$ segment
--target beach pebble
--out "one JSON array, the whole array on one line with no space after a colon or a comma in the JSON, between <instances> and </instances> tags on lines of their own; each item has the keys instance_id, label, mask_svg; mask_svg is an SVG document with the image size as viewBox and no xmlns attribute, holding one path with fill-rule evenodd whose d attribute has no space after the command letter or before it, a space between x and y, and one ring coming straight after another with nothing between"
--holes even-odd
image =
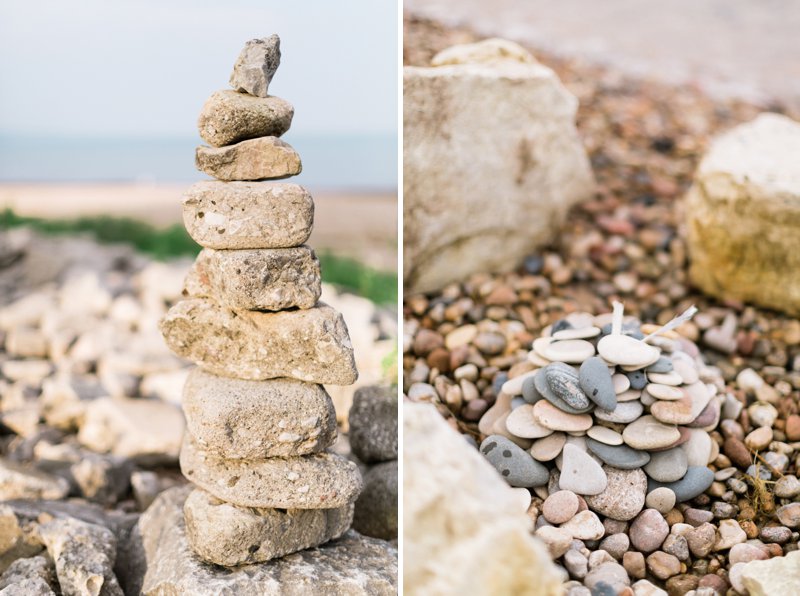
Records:
<instances>
[{"instance_id":1,"label":"beach pebble","mask_svg":"<svg viewBox=\"0 0 800 596\"><path fill-rule=\"evenodd\" d=\"M651 373L648 375L649 381L653 384L657 384L669 386L678 386L683 384L683 379L676 371L672 371L667 373Z\"/></svg>"},{"instance_id":2,"label":"beach pebble","mask_svg":"<svg viewBox=\"0 0 800 596\"><path fill-rule=\"evenodd\" d=\"M775 496L782 498L791 499L800 495L800 481L795 475L786 475L777 480L773 488Z\"/></svg>"},{"instance_id":3,"label":"beach pebble","mask_svg":"<svg viewBox=\"0 0 800 596\"><path fill-rule=\"evenodd\" d=\"M614 410L610 411L598 408L594 412L595 417L603 421L624 424L628 424L638 419L642 414L644 410L643 404L639 401L630 401L617 404Z\"/></svg>"},{"instance_id":4,"label":"beach pebble","mask_svg":"<svg viewBox=\"0 0 800 596\"><path fill-rule=\"evenodd\" d=\"M688 532L684 535L687 540L692 555L697 558L705 558L711 551L716 539L716 529L710 522L704 522Z\"/></svg>"},{"instance_id":5,"label":"beach pebble","mask_svg":"<svg viewBox=\"0 0 800 596\"><path fill-rule=\"evenodd\" d=\"M555 362L542 369L544 378L550 390L574 409L579 410L587 408L590 404L589 399L581 388L579 382L578 373L570 366L559 362Z\"/></svg>"},{"instance_id":6,"label":"beach pebble","mask_svg":"<svg viewBox=\"0 0 800 596\"><path fill-rule=\"evenodd\" d=\"M582 339L572 339L574 340L556 341L550 342L543 350L542 355L549 360L567 363L581 363L595 354L595 347L589 342Z\"/></svg>"},{"instance_id":7,"label":"beach pebble","mask_svg":"<svg viewBox=\"0 0 800 596\"><path fill-rule=\"evenodd\" d=\"M570 490L577 494L586 495L595 495L600 493L606 488L608 480L602 467L587 452L572 444L568 443L564 446L562 453L561 473L559 482L559 486L564 490Z\"/></svg>"},{"instance_id":8,"label":"beach pebble","mask_svg":"<svg viewBox=\"0 0 800 596\"><path fill-rule=\"evenodd\" d=\"M619 373L615 373L617 374L612 375L612 381L614 388L615 394L618 395L623 393L627 391L630 387L630 381L626 375Z\"/></svg>"},{"instance_id":9,"label":"beach pebble","mask_svg":"<svg viewBox=\"0 0 800 596\"><path fill-rule=\"evenodd\" d=\"M778 416L778 411L773 405L766 403L757 403L759 402L753 404L747 409L751 422L757 426L772 426L777 418Z\"/></svg>"},{"instance_id":10,"label":"beach pebble","mask_svg":"<svg viewBox=\"0 0 800 596\"><path fill-rule=\"evenodd\" d=\"M560 490L548 496L545 500L542 506L542 513L547 521L552 524L558 525L568 521L577 514L579 507L579 500L576 494L569 490Z\"/></svg>"},{"instance_id":11,"label":"beach pebble","mask_svg":"<svg viewBox=\"0 0 800 596\"><path fill-rule=\"evenodd\" d=\"M779 507L776 512L777 517L781 524L792 529L800 528L800 501Z\"/></svg>"},{"instance_id":12,"label":"beach pebble","mask_svg":"<svg viewBox=\"0 0 800 596\"><path fill-rule=\"evenodd\" d=\"M566 340L587 339L595 337L600 334L601 331L599 327L589 326L590 327L560 329L553 332L551 336L553 340L559 341Z\"/></svg>"},{"instance_id":13,"label":"beach pebble","mask_svg":"<svg viewBox=\"0 0 800 596\"><path fill-rule=\"evenodd\" d=\"M571 519L559 527L569 532L573 538L581 540L599 540L604 534L605 530L603 525L597 515L593 511L587 510L579 512Z\"/></svg>"},{"instance_id":14,"label":"beach pebble","mask_svg":"<svg viewBox=\"0 0 800 596\"><path fill-rule=\"evenodd\" d=\"M534 412L534 406L526 403L517 407L511 411L505 421L506 429L513 435L521 438L536 439L548 436L553 432L551 429L542 425L536 420Z\"/></svg>"},{"instance_id":15,"label":"beach pebble","mask_svg":"<svg viewBox=\"0 0 800 596\"><path fill-rule=\"evenodd\" d=\"M599 355L609 362L620 365L642 367L649 365L657 361L660 356L659 350L641 341L628 336L619 334L621 335L608 335L602 338L598 343L597 347Z\"/></svg>"},{"instance_id":16,"label":"beach pebble","mask_svg":"<svg viewBox=\"0 0 800 596\"><path fill-rule=\"evenodd\" d=\"M622 435L610 428L599 426L592 426L587 432L588 437L605 444L613 446L618 445L622 445L623 442Z\"/></svg>"},{"instance_id":17,"label":"beach pebble","mask_svg":"<svg viewBox=\"0 0 800 596\"><path fill-rule=\"evenodd\" d=\"M663 515L664 515L674 508L676 501L676 497L674 492L668 488L664 487L659 487L647 494L645 501L646 506L656 510Z\"/></svg>"},{"instance_id":18,"label":"beach pebble","mask_svg":"<svg viewBox=\"0 0 800 596\"><path fill-rule=\"evenodd\" d=\"M523 384L527 379L535 376L539 372L538 369L526 372L508 380L504 383L501 389L502 393L513 396L520 395L522 394Z\"/></svg>"},{"instance_id":19,"label":"beach pebble","mask_svg":"<svg viewBox=\"0 0 800 596\"><path fill-rule=\"evenodd\" d=\"M609 553L615 560L621 560L625 552L627 552L630 546L630 540L627 534L623 533L615 533L604 538L600 543L599 548Z\"/></svg>"},{"instance_id":20,"label":"beach pebble","mask_svg":"<svg viewBox=\"0 0 800 596\"><path fill-rule=\"evenodd\" d=\"M545 543L552 558L557 559L564 555L570 548L573 538L570 532L562 528L551 526L541 526L535 531L534 535L539 538Z\"/></svg>"},{"instance_id":21,"label":"beach pebble","mask_svg":"<svg viewBox=\"0 0 800 596\"><path fill-rule=\"evenodd\" d=\"M649 553L658 549L664 541L669 533L669 526L661 513L654 509L650 508L644 510L635 518L630 527L629 534L632 545L638 550L644 553Z\"/></svg>"},{"instance_id":22,"label":"beach pebble","mask_svg":"<svg viewBox=\"0 0 800 596\"><path fill-rule=\"evenodd\" d=\"M630 581L624 567L616 562L605 562L590 571L584 579L584 583L586 587L590 588L592 596L615 596L622 593L629 586Z\"/></svg>"},{"instance_id":23,"label":"beach pebble","mask_svg":"<svg viewBox=\"0 0 800 596\"><path fill-rule=\"evenodd\" d=\"M635 420L624 429L623 436L625 443L634 448L646 450L663 448L671 445L679 440L681 436L680 432L676 427L664 424L655 419L653 416L648 415ZM619 408L628 404L620 404Z\"/></svg>"},{"instance_id":24,"label":"beach pebble","mask_svg":"<svg viewBox=\"0 0 800 596\"><path fill-rule=\"evenodd\" d=\"M655 398L663 400L680 400L685 394L681 389L673 386L651 382L645 388L648 393Z\"/></svg>"},{"instance_id":25,"label":"beach pebble","mask_svg":"<svg viewBox=\"0 0 800 596\"><path fill-rule=\"evenodd\" d=\"M642 390L647 385L648 381L648 377L643 370L634 370L636 371L627 372L626 375L630 382L630 388L636 390Z\"/></svg>"},{"instance_id":26,"label":"beach pebble","mask_svg":"<svg viewBox=\"0 0 800 596\"><path fill-rule=\"evenodd\" d=\"M591 415L585 414L569 414L560 410L547 401L542 400L533 405L533 415L536 421L539 425L554 431L576 432L589 430L593 423Z\"/></svg>"},{"instance_id":27,"label":"beach pebble","mask_svg":"<svg viewBox=\"0 0 800 596\"><path fill-rule=\"evenodd\" d=\"M553 405L560 410L569 414L581 414L589 412L593 408L593 404L583 408L575 408L565 401L551 389L544 373L544 368L540 373L534 377L534 385L537 394L542 396ZM569 366L563 363L557 363L561 366ZM540 401L538 398L534 401ZM585 403L589 403L587 399Z\"/></svg>"},{"instance_id":28,"label":"beach pebble","mask_svg":"<svg viewBox=\"0 0 800 596\"><path fill-rule=\"evenodd\" d=\"M648 452L636 450L626 445L610 445L596 440L592 438L588 438L586 442L588 449L605 463L618 469L627 470L641 468L647 464L650 460L651 456ZM601 427L592 427L595 428L603 428Z\"/></svg>"},{"instance_id":29,"label":"beach pebble","mask_svg":"<svg viewBox=\"0 0 800 596\"><path fill-rule=\"evenodd\" d=\"M613 410L617 404L616 392L612 378L607 366L603 359L598 357L591 357L583 362L579 371L579 383L586 396L601 408L608 410Z\"/></svg>"},{"instance_id":30,"label":"beach pebble","mask_svg":"<svg viewBox=\"0 0 800 596\"><path fill-rule=\"evenodd\" d=\"M675 556L662 551L655 551L646 558L647 567L651 574L661 580L665 580L680 573L681 568L680 560Z\"/></svg>"},{"instance_id":31,"label":"beach pebble","mask_svg":"<svg viewBox=\"0 0 800 596\"><path fill-rule=\"evenodd\" d=\"M554 432L548 436L537 440L536 439L530 449L531 455L538 461L544 462L553 460L560 454L566 441L566 435L561 432Z\"/></svg>"},{"instance_id":32,"label":"beach pebble","mask_svg":"<svg viewBox=\"0 0 800 596\"><path fill-rule=\"evenodd\" d=\"M769 555L765 548L752 544L746 543L739 543L732 546L729 553L729 563L732 565L742 562L746 563L755 560L765 560L769 558Z\"/></svg>"},{"instance_id":33,"label":"beach pebble","mask_svg":"<svg viewBox=\"0 0 800 596\"><path fill-rule=\"evenodd\" d=\"M590 508L598 513L614 520L625 521L632 519L641 511L644 505L647 488L647 477L641 469L623 470L608 466L603 466L607 479L607 489L598 495L587 496L585 500Z\"/></svg>"},{"instance_id":34,"label":"beach pebble","mask_svg":"<svg viewBox=\"0 0 800 596\"><path fill-rule=\"evenodd\" d=\"M720 520L717 532L717 539L712 549L716 552L729 549L736 544L744 543L747 539L746 534L737 521L732 519Z\"/></svg>"},{"instance_id":35,"label":"beach pebble","mask_svg":"<svg viewBox=\"0 0 800 596\"><path fill-rule=\"evenodd\" d=\"M527 453L508 439L498 435L491 435L481 443L480 450L487 459L512 487L531 487L545 485L549 478L549 471L544 465L536 461Z\"/></svg>"},{"instance_id":36,"label":"beach pebble","mask_svg":"<svg viewBox=\"0 0 800 596\"><path fill-rule=\"evenodd\" d=\"M703 429L691 429L689 440L680 446L686 452L687 458L687 464L690 466L705 466L709 462L712 451L712 440L709 434Z\"/></svg>"},{"instance_id":37,"label":"beach pebble","mask_svg":"<svg viewBox=\"0 0 800 596\"><path fill-rule=\"evenodd\" d=\"M706 491L711 485L714 480L714 473L708 467L690 466L683 478L675 482L669 483L660 483L651 479L648 483L648 490L653 490L661 486L665 486L670 489L675 493L677 502L684 502L694 498Z\"/></svg>"},{"instance_id":38,"label":"beach pebble","mask_svg":"<svg viewBox=\"0 0 800 596\"><path fill-rule=\"evenodd\" d=\"M645 369L648 374L653 373L667 373L672 371L674 366L673 362L675 361L666 356L660 356L654 363L650 365Z\"/></svg>"},{"instance_id":39,"label":"beach pebble","mask_svg":"<svg viewBox=\"0 0 800 596\"><path fill-rule=\"evenodd\" d=\"M759 451L764 449L769 446L773 439L773 432L771 427L767 426L762 426L757 428L746 436L744 440L746 446L753 451Z\"/></svg>"},{"instance_id":40,"label":"beach pebble","mask_svg":"<svg viewBox=\"0 0 800 596\"><path fill-rule=\"evenodd\" d=\"M684 384L693 384L699 380L697 369L694 364L689 361L679 358L673 358L672 363L674 368L674 372L678 374Z\"/></svg>"},{"instance_id":41,"label":"beach pebble","mask_svg":"<svg viewBox=\"0 0 800 596\"><path fill-rule=\"evenodd\" d=\"M651 454L650 462L644 466L644 470L650 478L658 481L667 483L679 480L685 475L688 468L688 458L685 451L680 447L679 447Z\"/></svg>"}]
</instances>

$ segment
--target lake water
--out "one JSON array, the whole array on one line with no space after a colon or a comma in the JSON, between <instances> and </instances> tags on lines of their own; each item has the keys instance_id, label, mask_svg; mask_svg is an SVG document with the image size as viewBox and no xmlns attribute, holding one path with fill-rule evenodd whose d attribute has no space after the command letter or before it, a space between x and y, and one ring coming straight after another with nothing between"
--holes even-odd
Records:
<instances>
[{"instance_id":1,"label":"lake water","mask_svg":"<svg viewBox=\"0 0 800 596\"><path fill-rule=\"evenodd\" d=\"M205 177L194 168L194 150L200 140L191 138L136 139L106 138L35 137L0 135L0 182L191 182ZM397 136L391 135L333 136L294 134L290 132L283 138L300 153L303 163L303 173L291 180L314 188L383 191L391 191L397 188Z\"/></svg>"}]
</instances>

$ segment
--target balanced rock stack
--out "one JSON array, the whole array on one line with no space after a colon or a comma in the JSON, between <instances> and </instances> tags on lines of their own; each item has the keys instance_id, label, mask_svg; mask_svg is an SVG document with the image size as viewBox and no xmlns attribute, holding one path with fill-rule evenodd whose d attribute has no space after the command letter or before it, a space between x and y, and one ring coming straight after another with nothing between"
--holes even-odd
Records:
<instances>
[{"instance_id":1,"label":"balanced rock stack","mask_svg":"<svg viewBox=\"0 0 800 596\"><path fill-rule=\"evenodd\" d=\"M565 553L572 539L599 540L606 531L600 516L623 523L634 519L630 538L635 549L647 553L659 547L637 541L633 528L638 522L657 525L656 534L668 526L662 517L679 503L693 499L710 487L715 475L706 465L717 457L719 449L708 433L719 423L722 398L717 393L724 385L717 371L703 364L696 346L672 330L695 313L693 308L661 328L630 319L623 321L622 305L616 303L613 315L574 314L544 330L544 336L535 340L529 358L538 368L506 381L495 405L482 417L478 427L486 436L479 449L511 486L530 488L544 501L537 528L557 558ZM553 544L565 544L564 551Z\"/></svg>"},{"instance_id":2,"label":"balanced rock stack","mask_svg":"<svg viewBox=\"0 0 800 596\"><path fill-rule=\"evenodd\" d=\"M362 482L356 465L326 450L337 437L334 405L321 383L351 385L357 378L350 338L341 314L319 301L321 286L319 263L312 249L304 244L312 229L314 205L306 190L295 184L262 182L300 173L299 155L278 137L289 129L294 112L290 103L266 93L280 60L279 39L275 36L248 42L234 67L230 90L215 92L206 103L199 118L200 136L212 146L197 148L197 167L219 180L196 183L184 196L183 211L187 231L203 248L185 282L184 300L173 306L162 322L162 333L173 352L198 364L186 382L182 401L188 426L180 456L182 473L198 487L187 497L183 512L189 544L203 560L225 566L260 562L324 543L345 533L349 527Z\"/></svg>"}]
</instances>

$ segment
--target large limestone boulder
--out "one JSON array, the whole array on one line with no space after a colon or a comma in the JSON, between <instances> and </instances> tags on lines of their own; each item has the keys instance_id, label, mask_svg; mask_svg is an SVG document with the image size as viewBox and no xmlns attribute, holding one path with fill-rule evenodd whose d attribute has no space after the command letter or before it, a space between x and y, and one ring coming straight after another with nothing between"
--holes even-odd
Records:
<instances>
[{"instance_id":1,"label":"large limestone boulder","mask_svg":"<svg viewBox=\"0 0 800 596\"><path fill-rule=\"evenodd\" d=\"M741 574L742 581L750 596L767 596L796 593L797 589L800 584L800 551L793 551L782 557L777 557L767 560L750 561L744 567Z\"/></svg>"},{"instance_id":2,"label":"large limestone boulder","mask_svg":"<svg viewBox=\"0 0 800 596\"><path fill-rule=\"evenodd\" d=\"M693 283L705 292L721 298L733 298L784 311L795 316L800 315L800 178L800 124L781 115L765 113L748 123L739 126L716 139L699 166L694 183L686 198L687 232L691 259L690 276Z\"/></svg>"},{"instance_id":3,"label":"large limestone boulder","mask_svg":"<svg viewBox=\"0 0 800 596\"><path fill-rule=\"evenodd\" d=\"M540 596L562 594L561 582L544 545L531 535L532 522L520 505L512 490L482 456L447 425L432 405L404 403L404 494L404 588L406 594L431 596L456 594L471 595L483 594Z\"/></svg>"},{"instance_id":4,"label":"large limestone boulder","mask_svg":"<svg viewBox=\"0 0 800 596\"><path fill-rule=\"evenodd\" d=\"M478 271L506 271L516 267L524 256L552 238L570 206L592 195L593 176L574 124L578 101L562 85L553 71L539 64L521 46L500 40L489 40L476 44L449 48L433 59L433 67L405 67L404 72L404 276L408 291L431 291Z\"/></svg>"}]
</instances>

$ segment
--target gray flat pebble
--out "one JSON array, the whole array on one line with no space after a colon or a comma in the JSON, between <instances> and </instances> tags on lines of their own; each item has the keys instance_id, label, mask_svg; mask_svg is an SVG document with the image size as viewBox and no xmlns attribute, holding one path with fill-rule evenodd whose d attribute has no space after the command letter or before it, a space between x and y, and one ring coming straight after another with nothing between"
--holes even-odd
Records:
<instances>
[{"instance_id":1,"label":"gray flat pebble","mask_svg":"<svg viewBox=\"0 0 800 596\"><path fill-rule=\"evenodd\" d=\"M677 481L684 477L688 468L688 458L685 451L681 447L677 447L668 450L655 453L652 454L649 462L644 467L645 473L651 478L659 482L663 482L668 483Z\"/></svg>"},{"instance_id":2,"label":"gray flat pebble","mask_svg":"<svg viewBox=\"0 0 800 596\"><path fill-rule=\"evenodd\" d=\"M549 472L547 467L533 459L531 455L506 438L499 435L491 435L481 443L480 450L486 458L512 487L534 487L546 484L549 478Z\"/></svg>"},{"instance_id":3,"label":"gray flat pebble","mask_svg":"<svg viewBox=\"0 0 800 596\"><path fill-rule=\"evenodd\" d=\"M552 392L573 408L577 410L584 410L589 407L591 403L579 384L579 378L578 373L570 366L559 362L555 362L542 369L545 380Z\"/></svg>"},{"instance_id":4,"label":"gray flat pebble","mask_svg":"<svg viewBox=\"0 0 800 596\"><path fill-rule=\"evenodd\" d=\"M586 444L590 452L597 456L605 463L619 469L629 470L643 467L649 462L651 457L649 453L645 451L639 451L625 445L611 446L591 438L586 438Z\"/></svg>"},{"instance_id":5,"label":"gray flat pebble","mask_svg":"<svg viewBox=\"0 0 800 596\"><path fill-rule=\"evenodd\" d=\"M682 479L671 483L662 483L649 478L648 483L648 493L659 487L664 486L670 489L675 493L677 502L685 502L698 496L710 487L714 480L714 474L708 467L690 466Z\"/></svg>"},{"instance_id":6,"label":"gray flat pebble","mask_svg":"<svg viewBox=\"0 0 800 596\"><path fill-rule=\"evenodd\" d=\"M535 376L526 378L522 386L522 396L525 401L530 404L534 404L545 397L536 389Z\"/></svg>"},{"instance_id":7,"label":"gray flat pebble","mask_svg":"<svg viewBox=\"0 0 800 596\"><path fill-rule=\"evenodd\" d=\"M583 362L579 371L579 380L580 386L587 397L601 408L610 411L615 409L617 405L617 399L612 377L604 360L599 357L592 357Z\"/></svg>"},{"instance_id":8,"label":"gray flat pebble","mask_svg":"<svg viewBox=\"0 0 800 596\"><path fill-rule=\"evenodd\" d=\"M667 373L673 370L673 364L670 358L666 356L661 356L655 363L651 365L646 368L646 372L661 373Z\"/></svg>"},{"instance_id":9,"label":"gray flat pebble","mask_svg":"<svg viewBox=\"0 0 800 596\"><path fill-rule=\"evenodd\" d=\"M643 370L638 370L626 373L629 380L631 389L637 390L641 390L647 385L648 381L646 374Z\"/></svg>"},{"instance_id":10,"label":"gray flat pebble","mask_svg":"<svg viewBox=\"0 0 800 596\"><path fill-rule=\"evenodd\" d=\"M619 403L613 411L609 411L599 408L594 412L595 418L608 422L628 424L638 419L642 414L644 410L643 405L639 400Z\"/></svg>"},{"instance_id":11,"label":"gray flat pebble","mask_svg":"<svg viewBox=\"0 0 800 596\"><path fill-rule=\"evenodd\" d=\"M545 378L545 374L536 374L534 377L535 388L546 400L561 411L571 414L583 414L589 412L594 408L594 404L590 404L587 408L580 409L572 407L551 390Z\"/></svg>"}]
</instances>

